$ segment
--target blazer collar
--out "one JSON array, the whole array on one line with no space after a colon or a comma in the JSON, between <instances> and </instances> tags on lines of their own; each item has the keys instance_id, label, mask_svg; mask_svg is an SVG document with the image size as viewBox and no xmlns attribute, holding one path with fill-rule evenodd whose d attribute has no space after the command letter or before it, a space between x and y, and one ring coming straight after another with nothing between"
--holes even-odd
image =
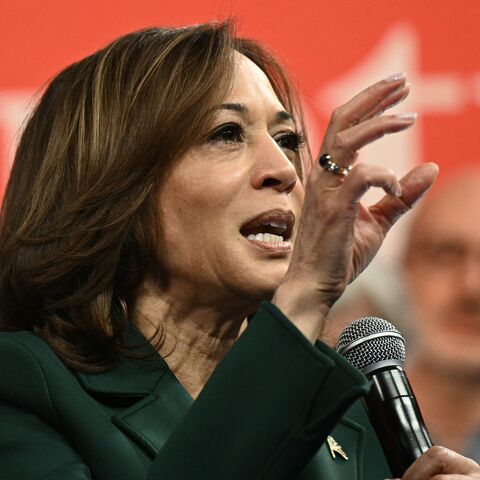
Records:
<instances>
[{"instance_id":1,"label":"blazer collar","mask_svg":"<svg viewBox=\"0 0 480 480\"><path fill-rule=\"evenodd\" d=\"M135 356L140 355L146 358L135 358L122 356L117 364L108 371L98 373L76 372L77 377L85 390L93 395L109 396L143 397L151 393L163 375L169 371L169 367L163 359L133 324L129 323L127 328L126 345L131 348L131 353Z\"/></svg>"},{"instance_id":2,"label":"blazer collar","mask_svg":"<svg viewBox=\"0 0 480 480\"><path fill-rule=\"evenodd\" d=\"M113 398L129 399L126 408L121 409L112 416L112 422L136 443L142 447L152 458L158 453L178 424L188 411L193 401L191 397L180 383L163 359L133 325L129 325L127 333L127 345L132 346L132 354L148 354L147 358L139 359L128 357L122 357L119 363L107 372L95 373L76 372L79 382L88 393L99 400L108 402Z\"/></svg>"}]
</instances>

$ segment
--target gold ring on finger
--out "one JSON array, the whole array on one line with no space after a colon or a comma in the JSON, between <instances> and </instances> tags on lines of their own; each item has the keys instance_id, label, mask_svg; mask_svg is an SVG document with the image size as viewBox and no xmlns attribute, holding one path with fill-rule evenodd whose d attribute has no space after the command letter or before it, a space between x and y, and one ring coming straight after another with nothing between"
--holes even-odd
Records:
<instances>
[{"instance_id":1,"label":"gold ring on finger","mask_svg":"<svg viewBox=\"0 0 480 480\"><path fill-rule=\"evenodd\" d=\"M342 176L347 176L350 172L352 170L352 166L345 167L337 164L332 159L330 153L325 153L320 156L319 161L320 166L325 170L334 174Z\"/></svg>"}]
</instances>

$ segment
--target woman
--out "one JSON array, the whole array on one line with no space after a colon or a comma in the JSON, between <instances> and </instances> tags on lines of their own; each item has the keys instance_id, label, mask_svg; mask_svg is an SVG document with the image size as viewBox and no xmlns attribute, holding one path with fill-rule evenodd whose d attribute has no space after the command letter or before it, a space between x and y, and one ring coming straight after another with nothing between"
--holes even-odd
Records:
<instances>
[{"instance_id":1,"label":"woman","mask_svg":"<svg viewBox=\"0 0 480 480\"><path fill-rule=\"evenodd\" d=\"M348 283L371 261L390 226L429 188L437 172L434 166L419 166L399 182L385 167L354 166L357 149L387 133L403 130L413 124L414 116L383 116L382 112L409 93L402 74L377 83L334 113L322 146L322 166L315 163L303 185L300 180L308 155L303 145L301 111L281 68L255 43L233 38L228 25L203 25L181 29L153 29L129 35L58 74L46 91L23 132L5 198L0 242L2 327L1 348L0 387L0 471L8 479L267 479L383 477L390 474L374 434L357 399L369 388L363 376L324 344L311 345L321 334L325 315ZM437 473L456 473L479 477L477 464L441 449L434 449L416 462L405 478L430 478ZM384 188L386 197L368 210L358 202L370 185Z\"/></svg>"}]
</instances>

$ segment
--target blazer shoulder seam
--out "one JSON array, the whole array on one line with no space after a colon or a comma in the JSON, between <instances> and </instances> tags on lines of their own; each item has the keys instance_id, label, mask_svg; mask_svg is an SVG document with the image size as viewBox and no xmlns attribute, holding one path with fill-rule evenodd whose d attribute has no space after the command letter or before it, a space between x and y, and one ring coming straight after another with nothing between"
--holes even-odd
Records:
<instances>
[{"instance_id":1,"label":"blazer shoulder seam","mask_svg":"<svg viewBox=\"0 0 480 480\"><path fill-rule=\"evenodd\" d=\"M4 336L0 336L0 344L2 341L6 343L12 344L20 351L24 352L28 357L31 363L32 367L38 369L40 373L39 380L45 392L47 403L48 401L48 407L54 419L58 421L58 413L55 407L53 400L51 396L49 383L48 379L48 375L46 375L45 370L43 366L35 352L24 342L17 338L9 338Z\"/></svg>"}]
</instances>

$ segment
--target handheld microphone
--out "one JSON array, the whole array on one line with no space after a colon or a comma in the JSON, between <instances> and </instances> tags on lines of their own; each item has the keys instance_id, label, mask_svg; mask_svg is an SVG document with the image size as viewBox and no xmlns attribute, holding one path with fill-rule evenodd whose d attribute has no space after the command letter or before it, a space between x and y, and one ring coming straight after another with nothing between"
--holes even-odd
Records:
<instances>
[{"instance_id":1,"label":"handheld microphone","mask_svg":"<svg viewBox=\"0 0 480 480\"><path fill-rule=\"evenodd\" d=\"M339 338L336 349L343 356L354 366L362 371L370 381L371 387L369 392L363 400L371 422L384 449L386 457L393 475L400 478L408 467L420 456L433 445L407 377L403 369L405 357L405 341L399 331L387 321L376 317L365 317L354 321L345 328Z\"/></svg>"}]
</instances>

